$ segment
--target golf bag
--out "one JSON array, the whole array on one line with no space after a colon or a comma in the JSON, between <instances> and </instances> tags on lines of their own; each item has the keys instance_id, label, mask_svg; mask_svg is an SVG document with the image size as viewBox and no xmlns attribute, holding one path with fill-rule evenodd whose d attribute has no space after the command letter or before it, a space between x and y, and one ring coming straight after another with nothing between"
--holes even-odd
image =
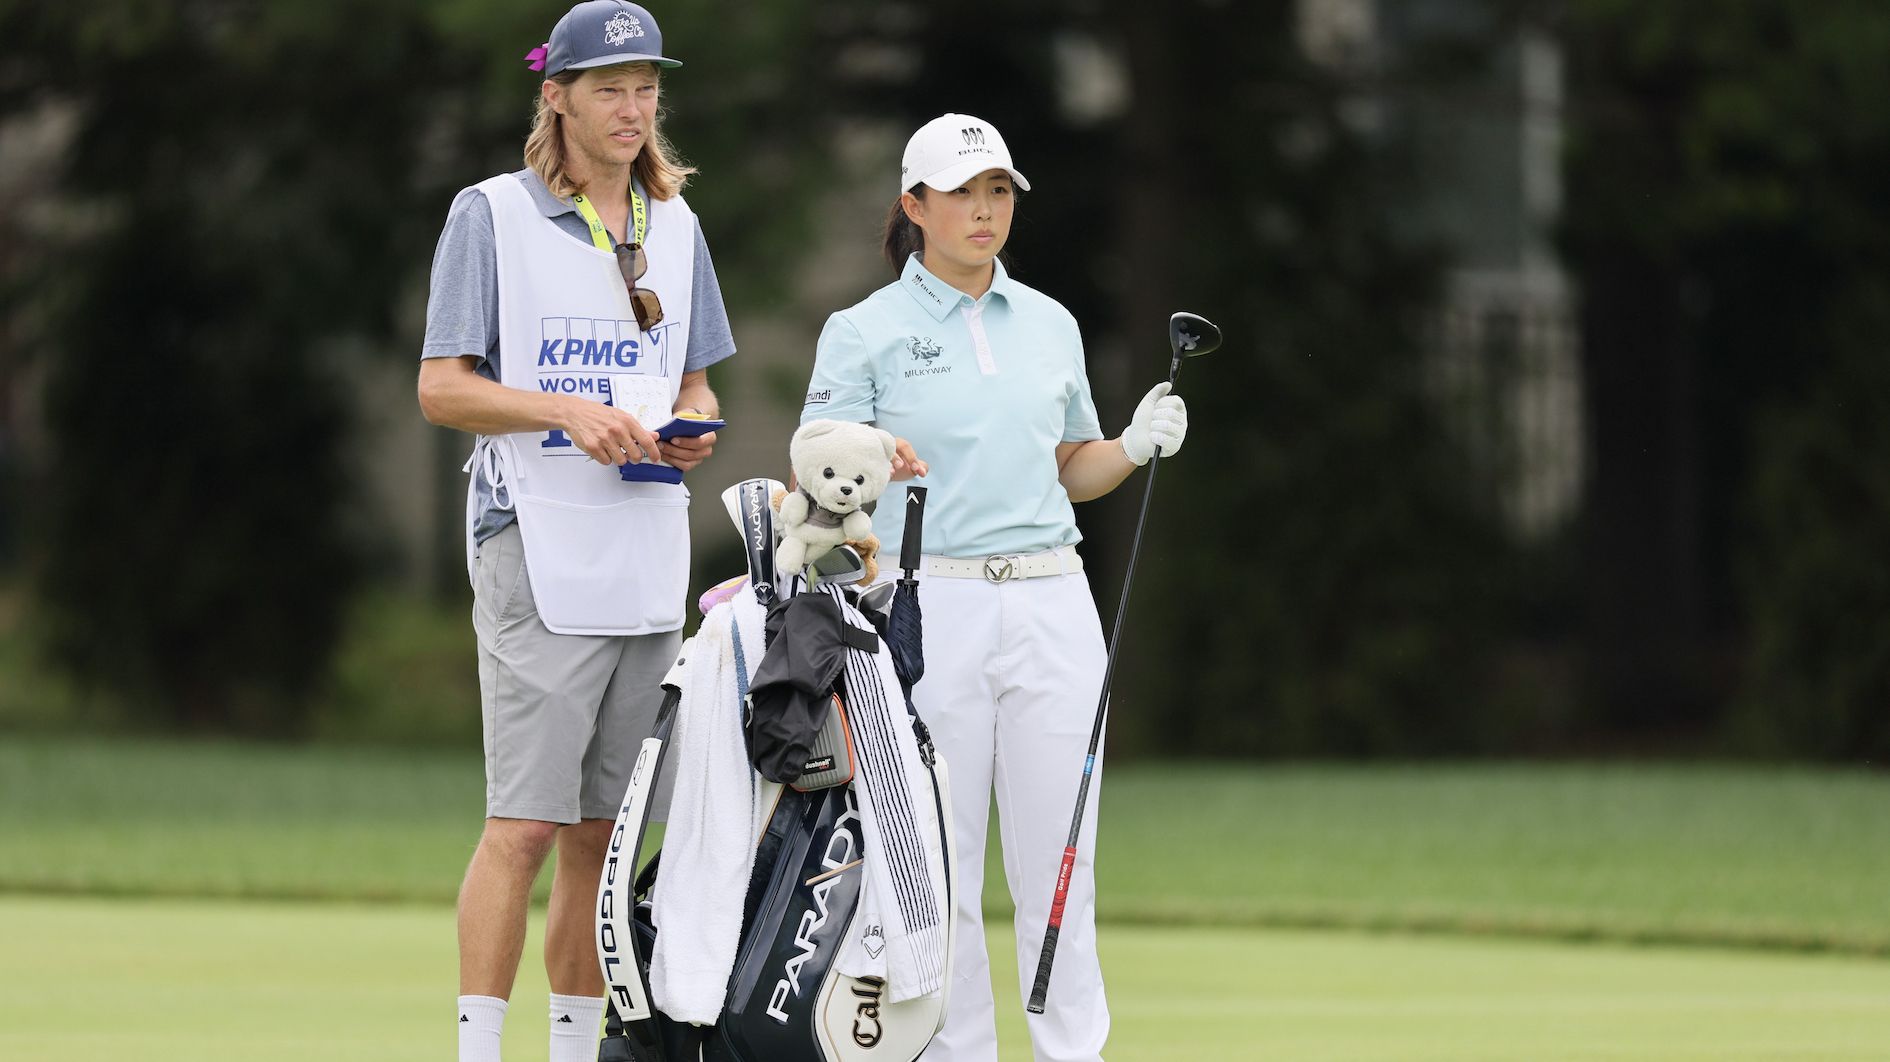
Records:
<instances>
[{"instance_id":1,"label":"golf bag","mask_svg":"<svg viewBox=\"0 0 1890 1062\"><path fill-rule=\"evenodd\" d=\"M659 885L661 852L636 871L650 803L682 696L693 638L663 681L664 697L654 733L643 743L610 840L596 906L597 948L610 1000L599 1062L912 1062L943 1025L948 1004L956 917L952 894L951 803L945 765L935 754L922 723L912 717L931 791L912 795L935 810L938 846L945 860L945 961L942 987L932 995L895 1004L888 1001L884 981L843 976L835 966L843 942L872 937L878 927L859 924L865 842L856 781L803 790L764 780L759 791L765 820L744 902L741 936L722 1012L714 1026L699 1026L673 1020L656 1009L648 986L656 939L651 895ZM765 600L774 597L773 544L765 480L741 484L738 515L748 549L751 584ZM789 577L789 589L801 588L802 576Z\"/></svg>"}]
</instances>

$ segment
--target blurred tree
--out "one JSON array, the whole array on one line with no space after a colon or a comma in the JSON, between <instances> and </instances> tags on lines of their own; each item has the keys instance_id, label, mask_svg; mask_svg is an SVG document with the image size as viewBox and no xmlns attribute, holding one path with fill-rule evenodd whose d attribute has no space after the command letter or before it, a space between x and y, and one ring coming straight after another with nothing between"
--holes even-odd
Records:
<instances>
[{"instance_id":1,"label":"blurred tree","mask_svg":"<svg viewBox=\"0 0 1890 1062\"><path fill-rule=\"evenodd\" d=\"M1878 277L1874 290L1853 292L1854 303L1832 309L1836 364L1803 400L1773 414L1760 429L1753 495L1755 535L1741 560L1750 607L1751 645L1745 688L1736 706L1732 733L1741 746L1775 754L1873 760L1890 756L1890 358L1885 358L1890 325L1890 278Z\"/></svg>"},{"instance_id":2,"label":"blurred tree","mask_svg":"<svg viewBox=\"0 0 1890 1062\"><path fill-rule=\"evenodd\" d=\"M1228 754L1418 754L1487 748L1509 737L1488 681L1506 550L1490 499L1481 498L1425 389L1425 326L1436 303L1439 260L1397 239L1389 212L1409 189L1382 105L1415 70L1312 64L1293 21L1303 4L1169 5L1160 41L1131 38L1132 69L1150 91L1130 120L1135 131L1121 170L1173 185L1160 214L1142 222L1156 257L1147 273L1169 278L1165 302L1126 301L1132 336L1164 336L1160 318L1181 302L1210 307L1233 341L1226 353L1193 369L1198 449L1165 471L1163 519L1151 521L1151 595L1136 622L1143 728L1158 748Z\"/></svg>"},{"instance_id":3,"label":"blurred tree","mask_svg":"<svg viewBox=\"0 0 1890 1062\"><path fill-rule=\"evenodd\" d=\"M83 116L60 180L68 208L91 217L34 280L48 320L33 353L43 360L47 458L36 479L37 583L50 647L82 679L152 705L167 721L193 729L293 735L329 660L343 603L362 565L343 528L351 495L338 450L347 424L343 379L326 344L349 334L386 334L404 269L424 247L435 209L413 184L427 88L468 70L466 56L439 47L415 3L360 2L260 4L162 3L10 4L0 30L9 111L49 95L71 99Z\"/></svg>"},{"instance_id":4,"label":"blurred tree","mask_svg":"<svg viewBox=\"0 0 1890 1062\"><path fill-rule=\"evenodd\" d=\"M1196 754L1416 753L1489 747L1503 735L1487 680L1505 548L1425 394L1422 333L1436 290L1436 260L1396 240L1386 206L1399 181L1366 84L1354 73L1316 66L1301 51L1291 0L1145 5L955 1L908 9L897 19L864 4L852 7L860 39L892 58L864 95L909 128L947 109L982 115L1002 129L1035 188L1021 199L1011 250L1019 277L1069 305L1084 327L1092 381L1109 431L1167 368L1166 316L1182 307L1206 314L1226 330L1226 349L1187 368L1180 386L1192 409L1189 450L1163 469L1129 625L1112 729L1117 749ZM1080 507L1095 592L1109 623L1142 487L1137 476L1109 499ZM1108 89L1111 67L1126 79L1119 97Z\"/></svg>"},{"instance_id":5,"label":"blurred tree","mask_svg":"<svg viewBox=\"0 0 1890 1062\"><path fill-rule=\"evenodd\" d=\"M360 540L357 494L346 475L349 349L413 358L415 308L446 206L453 192L492 173L516 169L538 79L521 59L569 4L452 0L111 0L82 6L0 1L0 118L57 100L79 109L74 144L57 177L67 225L9 302L41 325L21 345L42 371L46 457L33 482L35 584L49 648L80 678L152 709L156 722L197 730L292 736L306 731L309 700L325 681L346 602L377 558ZM705 170L696 189L731 299L760 296L809 224L796 193L814 182L825 145L814 123L791 124L818 95L793 91L821 61L814 21L800 5L755 2L680 6L664 23L673 47L692 56L670 131Z\"/></svg>"},{"instance_id":6,"label":"blurred tree","mask_svg":"<svg viewBox=\"0 0 1890 1062\"><path fill-rule=\"evenodd\" d=\"M1874 424L1890 413L1878 370L1890 327L1882 309L1890 247L1890 8L1863 0L1661 0L1572 0L1566 25L1573 70L1573 126L1567 242L1585 294L1583 326L1594 457L1585 560L1593 680L1611 730L1701 733L1717 725L1736 680L1732 662L1748 625L1753 640L1738 726L1781 751L1850 756L1884 750L1890 674L1882 632L1890 594L1882 577L1886 511L1872 492L1887 466Z\"/></svg>"}]
</instances>

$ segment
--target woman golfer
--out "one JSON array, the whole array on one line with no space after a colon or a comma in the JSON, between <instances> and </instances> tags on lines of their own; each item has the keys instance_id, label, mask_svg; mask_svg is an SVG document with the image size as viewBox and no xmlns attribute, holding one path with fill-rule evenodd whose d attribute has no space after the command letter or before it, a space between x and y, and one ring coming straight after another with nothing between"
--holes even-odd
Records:
<instances>
[{"instance_id":1,"label":"woman golfer","mask_svg":"<svg viewBox=\"0 0 1890 1062\"><path fill-rule=\"evenodd\" d=\"M1030 188L995 127L975 117L947 113L920 128L904 149L899 199L887 218L883 249L900 280L830 318L821 337L802 421L825 418L874 423L902 440L898 477L926 476L930 492L924 529L925 675L913 698L951 769L957 844L959 927L950 1015L923 1058L937 1062L989 1062L997 1057L993 1001L980 914L988 803L995 786L1006 877L1015 899L1019 981L1032 984L1107 658L1099 620L1079 555L1072 504L1109 493L1155 452L1176 453L1186 432L1185 408L1164 382L1149 391L1119 439L1104 439L1091 396L1078 324L1058 302L1010 278L998 258L1010 232L1017 192ZM1039 1062L1097 1060L1110 1028L1095 939L1093 861L1097 800L1089 802L1045 1013L1029 1017L1035 1055ZM873 529L882 542L901 542L904 505L880 504Z\"/></svg>"}]
</instances>

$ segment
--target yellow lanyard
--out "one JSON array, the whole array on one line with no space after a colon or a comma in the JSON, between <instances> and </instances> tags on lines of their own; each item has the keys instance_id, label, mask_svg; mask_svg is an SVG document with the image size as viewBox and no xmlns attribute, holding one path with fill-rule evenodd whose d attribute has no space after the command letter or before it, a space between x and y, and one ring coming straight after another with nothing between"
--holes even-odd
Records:
<instances>
[{"instance_id":1,"label":"yellow lanyard","mask_svg":"<svg viewBox=\"0 0 1890 1062\"><path fill-rule=\"evenodd\" d=\"M591 203L582 194L573 195L573 201L580 215L587 224L594 244L601 250L611 252L615 250L614 241ZM634 240L630 241L635 247L643 244L647 227L647 214L644 200L637 193L633 184L630 189L630 194L634 219Z\"/></svg>"}]
</instances>

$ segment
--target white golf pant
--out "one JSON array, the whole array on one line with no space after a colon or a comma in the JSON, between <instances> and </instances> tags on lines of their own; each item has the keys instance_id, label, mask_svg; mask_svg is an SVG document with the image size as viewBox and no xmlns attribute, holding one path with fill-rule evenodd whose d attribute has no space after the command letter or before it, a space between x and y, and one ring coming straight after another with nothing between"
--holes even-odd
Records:
<instances>
[{"instance_id":1,"label":"white golf pant","mask_svg":"<svg viewBox=\"0 0 1890 1062\"><path fill-rule=\"evenodd\" d=\"M980 579L926 578L921 593L926 671L913 700L950 769L957 852L955 872L959 918L950 1009L945 1027L921 1057L926 1062L997 1062L993 995L983 929L981 901L989 804L995 790L1006 878L1016 903L1015 927L1020 985L1026 998L1033 982L1085 758L1107 656L1098 616L1083 573L992 583ZM1092 783L1044 1015L1027 1015L1037 1062L1098 1062L1110 1026L1096 944L1093 863L1101 765L1100 751Z\"/></svg>"}]
</instances>

